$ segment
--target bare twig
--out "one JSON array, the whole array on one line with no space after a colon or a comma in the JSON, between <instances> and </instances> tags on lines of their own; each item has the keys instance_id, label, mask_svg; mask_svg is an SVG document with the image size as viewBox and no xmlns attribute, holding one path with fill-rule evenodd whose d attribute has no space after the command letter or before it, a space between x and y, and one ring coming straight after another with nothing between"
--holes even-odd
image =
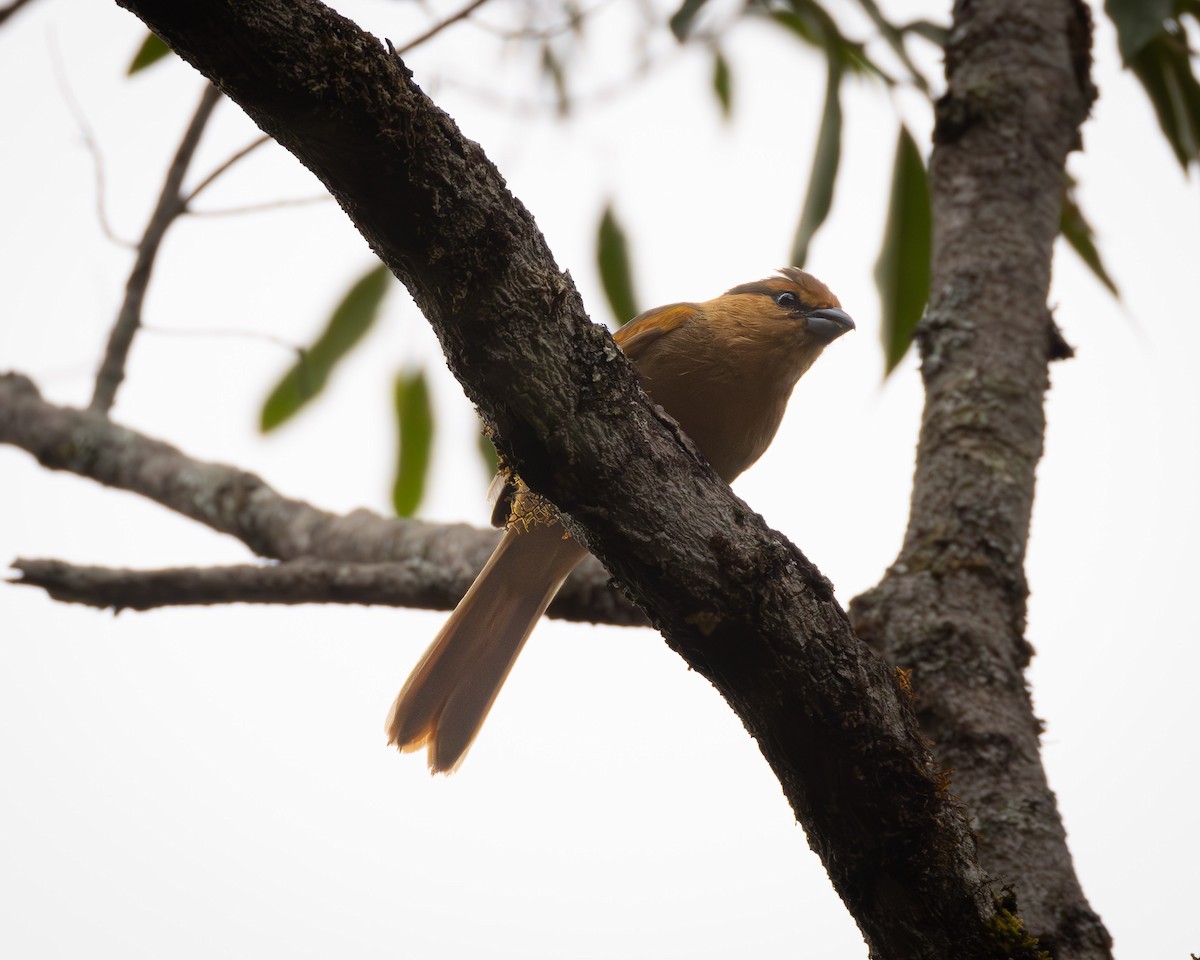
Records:
<instances>
[{"instance_id":1,"label":"bare twig","mask_svg":"<svg viewBox=\"0 0 1200 960\"><path fill-rule=\"evenodd\" d=\"M565 33L579 30L584 21L592 17L609 4L611 0L600 0L588 9L571 9L566 19L551 26L540 28L529 27L513 30L496 26L481 20L473 21L473 26L498 38L511 41L524 40L548 40Z\"/></svg>"},{"instance_id":2,"label":"bare twig","mask_svg":"<svg viewBox=\"0 0 1200 960\"><path fill-rule=\"evenodd\" d=\"M228 208L207 210L189 208L187 212L189 216L214 217L233 216L250 214L291 207L307 206L332 201L332 196L327 194L306 197L281 199Z\"/></svg>"},{"instance_id":3,"label":"bare twig","mask_svg":"<svg viewBox=\"0 0 1200 960\"><path fill-rule=\"evenodd\" d=\"M302 356L304 351L302 347L283 338L257 331L234 328L202 327L168 328L143 324L141 328L143 332L172 337L223 338L230 338L262 343L282 348L295 355Z\"/></svg>"},{"instance_id":4,"label":"bare twig","mask_svg":"<svg viewBox=\"0 0 1200 960\"><path fill-rule=\"evenodd\" d=\"M662 73L687 53L681 44L674 49L652 57L644 56L621 78L598 86L589 92L571 93L569 107L576 112L585 109L595 109L633 95L648 78ZM544 116L548 107L545 102L523 98L506 98L493 90L447 78L442 81L442 88L462 93L491 108L516 116ZM562 98L556 93L556 102ZM556 104L561 110L561 103Z\"/></svg>"},{"instance_id":5,"label":"bare twig","mask_svg":"<svg viewBox=\"0 0 1200 960\"><path fill-rule=\"evenodd\" d=\"M194 199L206 188L219 177L234 165L259 147L271 141L269 136L263 135L236 152L212 171L193 188L181 202L184 207L189 208Z\"/></svg>"},{"instance_id":6,"label":"bare twig","mask_svg":"<svg viewBox=\"0 0 1200 960\"><path fill-rule=\"evenodd\" d=\"M396 55L403 55L436 35L455 23L465 19L486 2L486 0L473 0L468 5L448 18L436 24L424 33L394 51Z\"/></svg>"},{"instance_id":7,"label":"bare twig","mask_svg":"<svg viewBox=\"0 0 1200 960\"><path fill-rule=\"evenodd\" d=\"M255 475L232 467L194 460L173 447L120 426L99 413L47 404L27 377L0 373L0 441L26 450L48 468L69 471L112 487L137 493L216 530L238 538L259 555L292 562L273 567L246 565L214 571L115 571L92 567L79 568L53 561L22 561L23 582L36 582L57 598L106 607L145 609L157 605L228 602L364 602L449 608L462 596L496 544L497 532L458 524L438 524L385 518L361 509L342 517L282 496ZM643 623L640 613L608 586L608 577L598 562L588 561L573 572L550 613L570 619L620 624Z\"/></svg>"},{"instance_id":8,"label":"bare twig","mask_svg":"<svg viewBox=\"0 0 1200 960\"><path fill-rule=\"evenodd\" d=\"M11 16L17 12L31 0L13 0L9 5L0 9L0 24L2 24Z\"/></svg>"},{"instance_id":9,"label":"bare twig","mask_svg":"<svg viewBox=\"0 0 1200 960\"><path fill-rule=\"evenodd\" d=\"M75 97L56 45L51 43L52 60L57 83L64 100L79 130L80 136L92 159L94 180L97 218L102 231L110 242L133 250L136 245L132 242L118 236L113 229L107 215L106 200L106 183L103 156L96 138L81 106Z\"/></svg>"},{"instance_id":10,"label":"bare twig","mask_svg":"<svg viewBox=\"0 0 1200 960\"><path fill-rule=\"evenodd\" d=\"M304 558L277 564L247 564L200 568L191 567L150 570L118 569L87 565L76 565L53 559L17 559L12 565L22 576L10 584L41 588L54 600L105 609L146 611L169 606L244 603L282 604L335 603L446 610L455 606L469 584L456 572L436 569L420 558L387 563L361 563ZM548 611L550 616L570 620L628 626L647 624L642 614L605 586L593 568L591 578L579 578L565 589Z\"/></svg>"},{"instance_id":11,"label":"bare twig","mask_svg":"<svg viewBox=\"0 0 1200 960\"><path fill-rule=\"evenodd\" d=\"M183 180L204 128L222 94L210 83L205 88L197 108L168 170L159 199L137 249L137 256L126 285L126 293L110 336L104 359L98 372L90 409L99 413L107 413L112 407L117 390L124 378L128 353L141 318L142 308L152 269L160 244L169 226L186 209L181 190Z\"/></svg>"}]
</instances>

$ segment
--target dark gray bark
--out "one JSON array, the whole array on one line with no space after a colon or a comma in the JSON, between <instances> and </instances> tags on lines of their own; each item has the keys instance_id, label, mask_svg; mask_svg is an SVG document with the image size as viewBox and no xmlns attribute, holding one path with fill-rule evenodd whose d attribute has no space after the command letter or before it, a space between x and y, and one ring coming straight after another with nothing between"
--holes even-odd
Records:
<instances>
[{"instance_id":1,"label":"dark gray bark","mask_svg":"<svg viewBox=\"0 0 1200 960\"><path fill-rule=\"evenodd\" d=\"M1111 938L1081 892L1040 757L1039 731L1023 676L1031 651L1024 637L1027 588L1024 568L1037 462L1042 454L1048 363L1062 349L1047 308L1052 246L1058 233L1065 161L1095 95L1089 77L1091 26L1087 9L1075 0L957 3L947 54L948 91L939 103L930 173L934 230L932 293L918 336L926 395L909 526L899 556L878 587L851 603L851 616L859 635L896 664L911 669L920 722L944 765L954 770L952 787L974 814L982 862L989 874L1016 890L1029 931L1059 960L1110 958Z\"/></svg>"},{"instance_id":2,"label":"dark gray bark","mask_svg":"<svg viewBox=\"0 0 1200 960\"><path fill-rule=\"evenodd\" d=\"M536 227L483 154L417 89L404 65L352 24L311 0L124 0L127 5L323 180L383 260L405 282L438 334L452 369L495 428L502 449L530 485L567 511L572 525L689 663L713 681L754 735L876 957L1034 957L1033 947L1000 908L974 858L974 841L960 805L947 794L894 674L857 640L823 577L791 543L769 529L703 463L671 422L648 403L606 332L589 324L569 279L559 272Z\"/></svg>"}]
</instances>

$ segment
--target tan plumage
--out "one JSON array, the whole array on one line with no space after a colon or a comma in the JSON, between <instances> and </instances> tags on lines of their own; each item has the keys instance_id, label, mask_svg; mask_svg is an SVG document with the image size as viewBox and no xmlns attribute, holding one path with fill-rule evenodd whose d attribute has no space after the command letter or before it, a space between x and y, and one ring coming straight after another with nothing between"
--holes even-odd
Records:
<instances>
[{"instance_id":1,"label":"tan plumage","mask_svg":"<svg viewBox=\"0 0 1200 960\"><path fill-rule=\"evenodd\" d=\"M828 344L855 325L823 283L790 266L777 277L737 287L708 302L672 304L641 314L615 334L615 339L636 367L647 393L675 418L723 479L731 481L760 457L774 437L794 385ZM427 745L430 769L435 772L451 771L461 762L532 629L571 570L587 554L552 517L532 522L511 520L499 546L415 668L393 705L387 721L387 738L405 752ZM530 496L518 493L515 503L518 514L530 504Z\"/></svg>"}]
</instances>

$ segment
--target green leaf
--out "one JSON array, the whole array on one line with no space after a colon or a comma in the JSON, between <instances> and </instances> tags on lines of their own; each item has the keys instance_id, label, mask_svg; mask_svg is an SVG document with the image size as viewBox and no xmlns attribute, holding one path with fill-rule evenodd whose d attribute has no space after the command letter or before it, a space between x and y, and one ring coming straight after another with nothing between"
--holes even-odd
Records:
<instances>
[{"instance_id":1,"label":"green leaf","mask_svg":"<svg viewBox=\"0 0 1200 960\"><path fill-rule=\"evenodd\" d=\"M264 403L260 415L260 430L266 433L288 420L323 389L334 366L367 332L377 317L382 301L390 286L390 275L386 267L380 264L369 271L354 283L332 313L324 331L311 347L301 352L297 361L276 385Z\"/></svg>"},{"instance_id":2,"label":"green leaf","mask_svg":"<svg viewBox=\"0 0 1200 960\"><path fill-rule=\"evenodd\" d=\"M854 74L877 76L889 85L894 85L895 81L890 77L868 57L864 44L851 41L842 33L833 19L821 5L810 0L791 0L791 10L775 10L770 13L771 19L793 33L805 43L822 49L827 56L838 59L842 68Z\"/></svg>"},{"instance_id":3,"label":"green leaf","mask_svg":"<svg viewBox=\"0 0 1200 960\"><path fill-rule=\"evenodd\" d=\"M1200 159L1200 87L1193 69L1193 55L1184 16L1200 17L1200 4L1193 0L1107 0L1105 9L1117 28L1119 46L1125 63L1135 74L1150 99L1161 129L1185 172L1192 161Z\"/></svg>"},{"instance_id":4,"label":"green leaf","mask_svg":"<svg viewBox=\"0 0 1200 960\"><path fill-rule=\"evenodd\" d=\"M1185 172L1191 162L1200 158L1200 86L1193 71L1186 33L1181 23L1171 21L1171 29L1165 29L1137 52L1129 64L1151 100L1161 129Z\"/></svg>"},{"instance_id":5,"label":"green leaf","mask_svg":"<svg viewBox=\"0 0 1200 960\"><path fill-rule=\"evenodd\" d=\"M600 276L608 304L618 324L623 324L637 315L636 303L626 235L616 219L611 204L606 206L599 225L597 241L597 257Z\"/></svg>"},{"instance_id":6,"label":"green leaf","mask_svg":"<svg viewBox=\"0 0 1200 960\"><path fill-rule=\"evenodd\" d=\"M430 462L434 425L428 389L423 370L412 373L401 373L396 377L394 387L394 403L399 441L397 466L392 493L393 508L397 516L410 517L415 513L423 497Z\"/></svg>"},{"instance_id":7,"label":"green leaf","mask_svg":"<svg viewBox=\"0 0 1200 960\"><path fill-rule=\"evenodd\" d=\"M1103 264L1094 240L1094 233L1090 224L1086 219L1074 195L1074 183L1068 182L1064 195L1060 221L1060 230L1064 238L1077 253L1099 281L1119 300L1120 295L1117 287Z\"/></svg>"},{"instance_id":8,"label":"green leaf","mask_svg":"<svg viewBox=\"0 0 1200 960\"><path fill-rule=\"evenodd\" d=\"M840 98L842 70L840 61L834 56L829 56L823 116L815 152L808 190L793 244L790 263L796 266L804 266L812 239L829 214L840 160L842 117Z\"/></svg>"},{"instance_id":9,"label":"green leaf","mask_svg":"<svg viewBox=\"0 0 1200 960\"><path fill-rule=\"evenodd\" d=\"M929 89L928 82L911 59L904 44L904 33L900 28L890 22L883 14L874 0L858 0L859 4L909 73L917 88L928 95Z\"/></svg>"},{"instance_id":10,"label":"green leaf","mask_svg":"<svg viewBox=\"0 0 1200 960\"><path fill-rule=\"evenodd\" d=\"M681 6L669 19L669 28L679 42L683 42L689 33L692 23L698 13L706 4L708 0L684 0Z\"/></svg>"},{"instance_id":11,"label":"green leaf","mask_svg":"<svg viewBox=\"0 0 1200 960\"><path fill-rule=\"evenodd\" d=\"M541 54L541 68L551 82L555 93L556 110L560 118L565 118L570 113L571 103L566 80L566 75L562 63L548 41L543 44Z\"/></svg>"},{"instance_id":12,"label":"green leaf","mask_svg":"<svg viewBox=\"0 0 1200 960\"><path fill-rule=\"evenodd\" d=\"M771 19L796 35L799 39L813 46L819 47L823 46L823 40L814 26L808 19L802 17L791 11L780 10L771 12Z\"/></svg>"},{"instance_id":13,"label":"green leaf","mask_svg":"<svg viewBox=\"0 0 1200 960\"><path fill-rule=\"evenodd\" d=\"M1156 36L1163 30L1164 22L1173 15L1174 0L1105 0L1105 11L1116 27L1120 52L1125 63L1129 65L1137 54Z\"/></svg>"},{"instance_id":14,"label":"green leaf","mask_svg":"<svg viewBox=\"0 0 1200 960\"><path fill-rule=\"evenodd\" d=\"M720 105L723 118L729 120L732 114L731 81L728 63L719 49L715 49L712 81L714 92Z\"/></svg>"},{"instance_id":15,"label":"green leaf","mask_svg":"<svg viewBox=\"0 0 1200 960\"><path fill-rule=\"evenodd\" d=\"M931 222L928 180L921 153L908 130L902 125L897 144L884 240L875 270L875 277L881 298L882 335L885 357L885 376L894 370L907 352L917 325L923 314L930 286Z\"/></svg>"},{"instance_id":16,"label":"green leaf","mask_svg":"<svg viewBox=\"0 0 1200 960\"><path fill-rule=\"evenodd\" d=\"M163 58L172 51L166 43L153 33L149 32L127 68L127 76L131 76Z\"/></svg>"}]
</instances>

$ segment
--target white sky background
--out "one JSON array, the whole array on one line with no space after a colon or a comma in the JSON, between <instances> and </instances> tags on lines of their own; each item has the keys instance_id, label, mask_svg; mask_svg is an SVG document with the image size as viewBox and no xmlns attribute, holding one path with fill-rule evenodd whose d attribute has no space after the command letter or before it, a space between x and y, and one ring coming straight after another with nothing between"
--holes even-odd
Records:
<instances>
[{"instance_id":1,"label":"white sky background","mask_svg":"<svg viewBox=\"0 0 1200 960\"><path fill-rule=\"evenodd\" d=\"M0 590L0 952L15 957L772 957L864 958L866 950L758 751L722 700L649 632L543 623L461 772L432 780L421 759L386 750L381 725L392 697L445 614L347 607L180 609L114 617L11 587ZM1071 168L1125 301L1118 306L1066 250L1056 258L1052 304L1078 359L1055 366L1029 559L1033 694L1047 729L1044 753L1085 889L1126 957L1184 957L1200 950L1197 813L1197 414L1200 410L1197 187L1182 177L1133 78L1119 72L1113 33L1098 16L1096 76L1102 95ZM536 218L597 319L608 319L594 268L594 226L610 194L631 235L642 305L709 297L784 264L810 166L825 68L818 56L767 25L741 24L725 44L735 81L735 122L724 126L708 87L709 57L660 41L668 63L646 85L580 110L567 121L498 106L547 99L531 54L462 23L408 58L419 82L481 143ZM256 433L257 406L292 357L266 340L213 336L212 330L256 331L299 344L310 342L347 283L372 262L364 243L333 203L241 218L190 218L171 229L158 262L144 317L151 327L200 335L141 334L113 417L196 456L253 469L282 492L333 510L386 509L394 445L388 405L393 374L404 364L432 364L440 424L427 519L484 522L486 478L473 452L473 420L427 326L397 284L382 322L305 415L266 440ZM189 67L170 61L131 81L122 74L145 29L116 5L40 0L0 29L0 366L29 373L54 402L84 405L132 256L104 239L97 224L92 166L51 68L54 48L105 155L109 215L120 236L139 235L202 85ZM833 215L809 259L859 323L801 382L777 443L736 489L823 568L844 603L879 579L903 535L922 392L912 357L882 386L874 269L897 123L893 101L877 86L859 82L847 98L843 169ZM0 447L0 562L23 556L141 567L243 562L244 547L139 498L39 468L24 452ZM200 204L207 209L318 192L315 179L274 146L239 165ZM582 98L629 75L629 7L613 4L590 26L573 77ZM432 22L415 4L362 1L340 6L363 27L400 44ZM192 182L257 134L238 108L223 102L201 146ZM924 144L929 116L905 95L900 104ZM514 8L495 0L479 18L505 27ZM918 9L889 4L899 20Z\"/></svg>"}]
</instances>

